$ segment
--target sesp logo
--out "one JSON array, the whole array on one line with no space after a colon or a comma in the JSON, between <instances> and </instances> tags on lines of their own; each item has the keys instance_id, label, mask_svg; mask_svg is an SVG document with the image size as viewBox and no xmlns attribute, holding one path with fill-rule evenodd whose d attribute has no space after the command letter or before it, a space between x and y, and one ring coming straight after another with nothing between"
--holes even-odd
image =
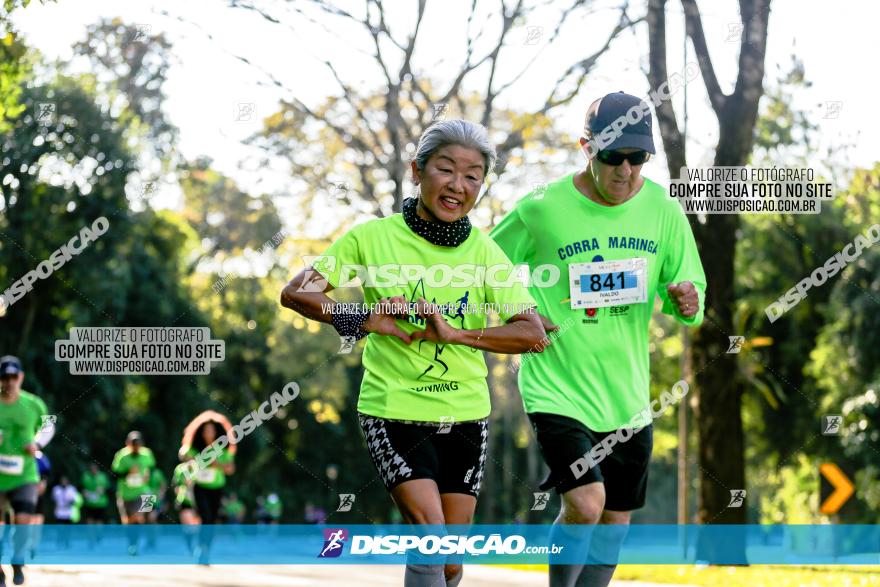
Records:
<instances>
[{"instance_id":1,"label":"sesp logo","mask_svg":"<svg viewBox=\"0 0 880 587\"><path fill-rule=\"evenodd\" d=\"M344 544L348 537L348 531L344 529L328 529L323 529L324 538L323 547L317 558L336 558L342 555Z\"/></svg>"}]
</instances>

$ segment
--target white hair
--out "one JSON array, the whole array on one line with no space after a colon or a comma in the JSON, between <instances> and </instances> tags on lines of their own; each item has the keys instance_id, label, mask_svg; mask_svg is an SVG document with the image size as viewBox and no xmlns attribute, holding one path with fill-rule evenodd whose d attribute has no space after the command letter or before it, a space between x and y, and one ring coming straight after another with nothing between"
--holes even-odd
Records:
<instances>
[{"instance_id":1,"label":"white hair","mask_svg":"<svg viewBox=\"0 0 880 587\"><path fill-rule=\"evenodd\" d=\"M487 129L479 124L459 119L444 120L433 123L421 135L414 158L418 169L423 170L429 158L441 147L454 144L478 150L484 156L484 173L488 173L494 166L497 156L496 151L489 138Z\"/></svg>"}]
</instances>

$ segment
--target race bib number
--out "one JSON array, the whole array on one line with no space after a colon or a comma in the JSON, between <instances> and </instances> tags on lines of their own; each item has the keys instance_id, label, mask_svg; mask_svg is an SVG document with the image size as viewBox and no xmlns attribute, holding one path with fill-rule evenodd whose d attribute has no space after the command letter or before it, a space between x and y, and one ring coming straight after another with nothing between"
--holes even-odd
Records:
<instances>
[{"instance_id":1,"label":"race bib number","mask_svg":"<svg viewBox=\"0 0 880 587\"><path fill-rule=\"evenodd\" d=\"M195 477L196 481L202 483L213 483L217 478L217 469L211 467L203 469L199 469Z\"/></svg>"},{"instance_id":2,"label":"race bib number","mask_svg":"<svg viewBox=\"0 0 880 587\"><path fill-rule=\"evenodd\" d=\"M0 455L0 474L13 475L20 475L23 473L24 463L24 457L20 455Z\"/></svg>"},{"instance_id":3,"label":"race bib number","mask_svg":"<svg viewBox=\"0 0 880 587\"><path fill-rule=\"evenodd\" d=\"M145 482L145 479L143 475L139 473L132 473L126 476L126 484L131 488L137 488L143 486Z\"/></svg>"},{"instance_id":4,"label":"race bib number","mask_svg":"<svg viewBox=\"0 0 880 587\"><path fill-rule=\"evenodd\" d=\"M98 492L92 491L87 491L84 493L85 499L85 501L89 502L93 502L98 501L98 500L100 496Z\"/></svg>"},{"instance_id":5,"label":"race bib number","mask_svg":"<svg viewBox=\"0 0 880 587\"><path fill-rule=\"evenodd\" d=\"M571 309L607 307L647 302L647 258L632 258L623 260L569 264Z\"/></svg>"}]
</instances>

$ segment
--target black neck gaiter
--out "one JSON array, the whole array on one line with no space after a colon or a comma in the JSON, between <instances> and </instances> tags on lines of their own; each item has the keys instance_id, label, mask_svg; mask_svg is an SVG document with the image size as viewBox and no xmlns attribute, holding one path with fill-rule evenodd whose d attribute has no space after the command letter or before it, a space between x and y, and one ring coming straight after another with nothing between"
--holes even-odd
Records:
<instances>
[{"instance_id":1,"label":"black neck gaiter","mask_svg":"<svg viewBox=\"0 0 880 587\"><path fill-rule=\"evenodd\" d=\"M419 216L417 212L418 199L414 196L403 200L403 216L406 223L413 232L436 245L451 247L457 247L469 237L472 226L467 216L453 222L434 222L428 221Z\"/></svg>"}]
</instances>

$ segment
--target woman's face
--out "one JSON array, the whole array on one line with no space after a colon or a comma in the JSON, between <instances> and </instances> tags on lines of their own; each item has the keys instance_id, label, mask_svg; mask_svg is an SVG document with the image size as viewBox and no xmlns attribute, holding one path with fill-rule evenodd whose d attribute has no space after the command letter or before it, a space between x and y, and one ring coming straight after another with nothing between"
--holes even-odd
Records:
<instances>
[{"instance_id":1,"label":"woman's face","mask_svg":"<svg viewBox=\"0 0 880 587\"><path fill-rule=\"evenodd\" d=\"M213 443L217 435L215 423L209 422L203 426L202 431L202 437L206 444L207 445Z\"/></svg>"},{"instance_id":2,"label":"woman's face","mask_svg":"<svg viewBox=\"0 0 880 587\"><path fill-rule=\"evenodd\" d=\"M440 148L431 155L422 170L418 170L415 161L412 165L414 183L421 186L420 204L418 211L419 215L430 221L452 222L461 219L473 208L483 183L485 161L483 156L477 149L456 145L447 145Z\"/></svg>"}]
</instances>

